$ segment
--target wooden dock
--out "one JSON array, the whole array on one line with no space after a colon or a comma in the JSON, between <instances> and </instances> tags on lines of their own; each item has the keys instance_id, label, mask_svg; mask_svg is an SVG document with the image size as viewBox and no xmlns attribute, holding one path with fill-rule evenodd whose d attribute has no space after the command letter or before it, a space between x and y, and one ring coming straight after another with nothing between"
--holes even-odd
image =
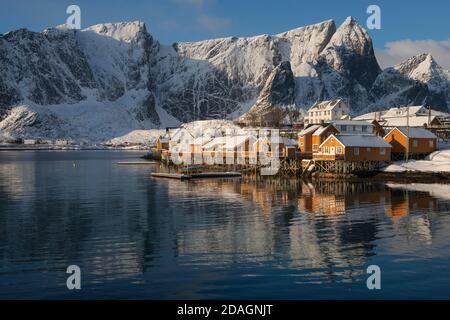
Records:
<instances>
[{"instance_id":1,"label":"wooden dock","mask_svg":"<svg viewBox=\"0 0 450 320\"><path fill-rule=\"evenodd\" d=\"M173 179L184 180L191 179L191 176L185 174L169 173L152 173L151 176L157 178L162 178Z\"/></svg>"},{"instance_id":2,"label":"wooden dock","mask_svg":"<svg viewBox=\"0 0 450 320\"><path fill-rule=\"evenodd\" d=\"M151 175L152 177L161 178L175 179L182 180L198 179L221 178L231 178L240 177L243 175L239 172L205 172L203 173L184 174L176 173L152 173Z\"/></svg>"}]
</instances>

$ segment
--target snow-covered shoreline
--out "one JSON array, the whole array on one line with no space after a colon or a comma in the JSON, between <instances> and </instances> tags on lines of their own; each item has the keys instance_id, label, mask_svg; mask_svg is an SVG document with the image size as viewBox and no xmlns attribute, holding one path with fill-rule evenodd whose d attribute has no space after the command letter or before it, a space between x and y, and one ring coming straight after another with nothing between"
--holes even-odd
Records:
<instances>
[{"instance_id":1,"label":"snow-covered shoreline","mask_svg":"<svg viewBox=\"0 0 450 320\"><path fill-rule=\"evenodd\" d=\"M428 156L423 160L419 160L399 161L393 163L383 169L382 171L388 173L401 173L410 172L433 173L439 173L441 172L446 173L450 173L450 144L442 144L439 150L433 153Z\"/></svg>"}]
</instances>

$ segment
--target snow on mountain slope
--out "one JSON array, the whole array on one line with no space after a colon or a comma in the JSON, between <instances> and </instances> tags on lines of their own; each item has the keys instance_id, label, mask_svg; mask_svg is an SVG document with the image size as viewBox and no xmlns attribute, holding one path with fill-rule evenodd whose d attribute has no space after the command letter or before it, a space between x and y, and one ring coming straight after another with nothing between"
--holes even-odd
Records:
<instances>
[{"instance_id":1,"label":"snow on mountain slope","mask_svg":"<svg viewBox=\"0 0 450 320\"><path fill-rule=\"evenodd\" d=\"M370 109L385 108L396 106L415 105L431 105L433 109L448 112L450 105L450 83L447 72L438 65L430 54L422 54L411 58L393 67L385 69L378 77L373 86L371 91L374 102Z\"/></svg>"},{"instance_id":2,"label":"snow on mountain slope","mask_svg":"<svg viewBox=\"0 0 450 320\"><path fill-rule=\"evenodd\" d=\"M428 54L415 57L398 66L381 71L374 55L372 42L368 33L350 16L337 29L334 21L330 20L271 36L265 35L242 38L233 37L187 43L176 43L170 46L158 44L148 32L143 22L130 22L99 24L80 31L66 30L60 27L37 33L23 29L0 35L0 128L4 134L26 137L70 137L81 140L97 141L126 135L129 131L176 125L194 120L238 118L251 109L255 112L266 113L289 101L290 107L305 111L317 100L342 98L350 107L353 114L399 105L430 103L434 108L447 111L450 105L449 72L441 69ZM289 62L289 70L280 71Z\"/></svg>"}]
</instances>

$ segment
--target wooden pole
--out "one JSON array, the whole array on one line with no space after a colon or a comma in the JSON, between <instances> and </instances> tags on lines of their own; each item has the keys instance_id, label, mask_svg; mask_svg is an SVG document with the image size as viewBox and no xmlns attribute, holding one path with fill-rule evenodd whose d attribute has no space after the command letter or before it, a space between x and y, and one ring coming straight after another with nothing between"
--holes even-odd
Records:
<instances>
[{"instance_id":1,"label":"wooden pole","mask_svg":"<svg viewBox=\"0 0 450 320\"><path fill-rule=\"evenodd\" d=\"M410 137L409 139L410 134L409 117L409 105L407 108L407 139L406 155L406 162L408 162L409 158L409 151Z\"/></svg>"}]
</instances>

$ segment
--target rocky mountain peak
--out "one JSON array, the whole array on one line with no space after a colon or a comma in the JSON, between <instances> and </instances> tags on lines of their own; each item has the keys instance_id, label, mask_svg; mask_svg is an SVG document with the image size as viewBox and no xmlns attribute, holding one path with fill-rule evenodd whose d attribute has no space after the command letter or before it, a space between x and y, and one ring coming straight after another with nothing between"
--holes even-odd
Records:
<instances>
[{"instance_id":1,"label":"rocky mountain peak","mask_svg":"<svg viewBox=\"0 0 450 320\"><path fill-rule=\"evenodd\" d=\"M143 34L147 33L146 27L144 22L138 21L133 21L131 22L126 22L110 23L98 24L87 28L81 31L83 32L87 32L91 31L103 36L111 38L121 42L127 43L131 42Z\"/></svg>"},{"instance_id":2,"label":"rocky mountain peak","mask_svg":"<svg viewBox=\"0 0 450 320\"><path fill-rule=\"evenodd\" d=\"M240 119L244 122L252 125L257 123L273 125L274 123L278 123L282 120L285 108L293 106L295 102L295 84L294 75L291 69L291 65L289 61L283 61L273 70L266 82L257 99L255 105Z\"/></svg>"},{"instance_id":3,"label":"rocky mountain peak","mask_svg":"<svg viewBox=\"0 0 450 320\"><path fill-rule=\"evenodd\" d=\"M406 75L412 79L424 82L428 82L434 78L439 78L446 79L445 71L438 65L431 54L425 53L413 57L395 66L394 68L403 74Z\"/></svg>"}]
</instances>

